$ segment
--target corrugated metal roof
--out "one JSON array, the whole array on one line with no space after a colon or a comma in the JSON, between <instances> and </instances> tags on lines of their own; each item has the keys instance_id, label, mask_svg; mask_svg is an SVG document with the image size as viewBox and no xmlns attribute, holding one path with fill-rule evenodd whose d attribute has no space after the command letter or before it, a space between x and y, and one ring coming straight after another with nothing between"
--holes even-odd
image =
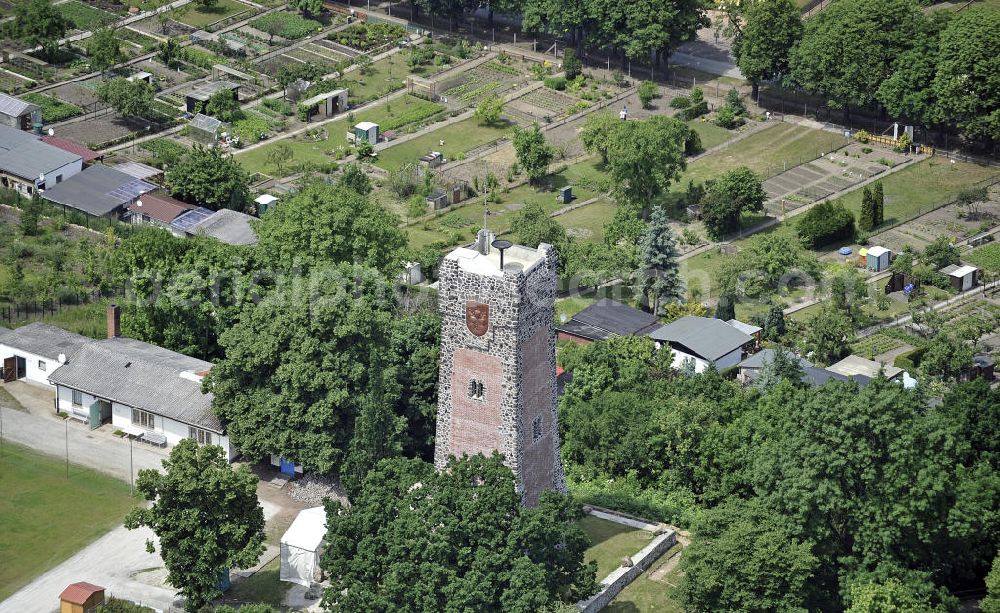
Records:
<instances>
[{"instance_id":1,"label":"corrugated metal roof","mask_svg":"<svg viewBox=\"0 0 1000 613\"><path fill-rule=\"evenodd\" d=\"M113 166L114 169L129 175L138 179L145 179L156 176L164 172L157 168L144 164L136 162L126 162Z\"/></svg>"},{"instance_id":2,"label":"corrugated metal roof","mask_svg":"<svg viewBox=\"0 0 1000 613\"><path fill-rule=\"evenodd\" d=\"M93 342L91 338L70 332L58 327L39 322L35 322L13 330L0 329L0 344L54 360L62 353L70 357L86 344Z\"/></svg>"},{"instance_id":3,"label":"corrugated metal roof","mask_svg":"<svg viewBox=\"0 0 1000 613\"><path fill-rule=\"evenodd\" d=\"M35 136L26 132L5 126L0 126L0 169L12 175L28 180L37 179L40 174L46 174L77 161L82 162L82 157L44 143Z\"/></svg>"},{"instance_id":4,"label":"corrugated metal roof","mask_svg":"<svg viewBox=\"0 0 1000 613\"><path fill-rule=\"evenodd\" d=\"M659 318L652 314L648 313L611 299L602 299L589 306L575 315L569 323L570 327L560 326L564 331L578 335L594 334L596 329L604 333L585 337L600 341L612 334L625 335L645 334L659 326Z\"/></svg>"},{"instance_id":5,"label":"corrugated metal roof","mask_svg":"<svg viewBox=\"0 0 1000 613\"><path fill-rule=\"evenodd\" d=\"M212 367L210 363L129 338L115 338L92 342L84 347L66 364L52 373L51 382L135 408L143 409L180 422L222 433L221 423L211 410L212 394L202 394L201 383L193 373L208 371Z\"/></svg>"},{"instance_id":6,"label":"corrugated metal roof","mask_svg":"<svg viewBox=\"0 0 1000 613\"><path fill-rule=\"evenodd\" d=\"M0 114L6 115L14 117L19 117L29 113L33 110L39 109L38 105L26 101L4 93L0 93Z\"/></svg>"},{"instance_id":7,"label":"corrugated metal roof","mask_svg":"<svg viewBox=\"0 0 1000 613\"><path fill-rule=\"evenodd\" d=\"M224 243L232 245L247 245L256 244L257 238L250 224L253 217L240 212L227 209L222 209L214 213L208 218L194 226L189 232L200 235L210 236Z\"/></svg>"},{"instance_id":8,"label":"corrugated metal roof","mask_svg":"<svg viewBox=\"0 0 1000 613\"><path fill-rule=\"evenodd\" d=\"M721 320L694 316L685 316L650 333L650 337L658 341L679 344L706 360L714 361L752 341L752 337L740 331Z\"/></svg>"},{"instance_id":9,"label":"corrugated metal roof","mask_svg":"<svg viewBox=\"0 0 1000 613\"><path fill-rule=\"evenodd\" d=\"M43 142L73 154L81 156L84 162L89 162L101 156L101 154L75 142L55 136L43 135L41 138Z\"/></svg>"},{"instance_id":10,"label":"corrugated metal roof","mask_svg":"<svg viewBox=\"0 0 1000 613\"><path fill-rule=\"evenodd\" d=\"M43 194L43 198L55 203L73 208L94 216L105 215L130 202L140 195L155 190L157 186L137 179L114 168L102 165L93 165L59 184L46 190Z\"/></svg>"},{"instance_id":11,"label":"corrugated metal roof","mask_svg":"<svg viewBox=\"0 0 1000 613\"><path fill-rule=\"evenodd\" d=\"M881 369L887 378L891 379L902 373L903 369L887 364L883 364L851 354L840 361L827 367L827 370L847 376L851 376L862 375L873 379L878 373Z\"/></svg>"},{"instance_id":12,"label":"corrugated metal roof","mask_svg":"<svg viewBox=\"0 0 1000 613\"><path fill-rule=\"evenodd\" d=\"M194 206L180 201L164 194L155 194L151 193L143 195L139 201L130 205L129 210L133 212L147 216L152 219L165 223L171 223L182 214L195 208ZM138 206L138 202L142 202L142 207Z\"/></svg>"}]
</instances>

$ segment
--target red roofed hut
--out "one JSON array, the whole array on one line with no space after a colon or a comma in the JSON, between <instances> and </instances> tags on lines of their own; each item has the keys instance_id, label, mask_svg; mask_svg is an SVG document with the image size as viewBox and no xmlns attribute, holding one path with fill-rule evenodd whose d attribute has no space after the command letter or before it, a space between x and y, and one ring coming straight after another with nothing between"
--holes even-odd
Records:
<instances>
[{"instance_id":1,"label":"red roofed hut","mask_svg":"<svg viewBox=\"0 0 1000 613\"><path fill-rule=\"evenodd\" d=\"M85 582L78 582L68 586L60 595L60 613L94 613L99 605L105 604L105 588Z\"/></svg>"}]
</instances>

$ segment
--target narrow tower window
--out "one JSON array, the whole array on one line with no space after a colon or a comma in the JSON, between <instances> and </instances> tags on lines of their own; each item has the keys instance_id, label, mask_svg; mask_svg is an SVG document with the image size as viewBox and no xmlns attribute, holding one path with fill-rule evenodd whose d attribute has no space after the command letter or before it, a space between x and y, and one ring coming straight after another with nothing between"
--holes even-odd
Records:
<instances>
[{"instance_id":1,"label":"narrow tower window","mask_svg":"<svg viewBox=\"0 0 1000 613\"><path fill-rule=\"evenodd\" d=\"M485 392L484 383L480 380L469 380L468 389L468 396L473 399L482 400Z\"/></svg>"}]
</instances>

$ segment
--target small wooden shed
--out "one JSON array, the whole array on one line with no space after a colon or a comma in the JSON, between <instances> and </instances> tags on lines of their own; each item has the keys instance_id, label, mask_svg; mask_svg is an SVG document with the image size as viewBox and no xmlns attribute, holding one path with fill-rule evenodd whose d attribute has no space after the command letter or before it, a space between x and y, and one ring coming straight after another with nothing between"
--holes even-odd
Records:
<instances>
[{"instance_id":1,"label":"small wooden shed","mask_svg":"<svg viewBox=\"0 0 1000 613\"><path fill-rule=\"evenodd\" d=\"M888 269L890 265L891 253L889 249L879 246L874 246L867 249L866 257L867 261L866 267L873 272L880 272Z\"/></svg>"},{"instance_id":2,"label":"small wooden shed","mask_svg":"<svg viewBox=\"0 0 1000 613\"><path fill-rule=\"evenodd\" d=\"M69 585L60 595L60 613L94 613L99 605L105 604L105 588L85 582L79 582Z\"/></svg>"},{"instance_id":3,"label":"small wooden shed","mask_svg":"<svg viewBox=\"0 0 1000 613\"><path fill-rule=\"evenodd\" d=\"M965 265L955 267L947 273L951 286L959 292L963 292L975 288L978 284L978 277L979 269L973 266Z\"/></svg>"},{"instance_id":4,"label":"small wooden shed","mask_svg":"<svg viewBox=\"0 0 1000 613\"><path fill-rule=\"evenodd\" d=\"M324 118L332 117L346 110L348 105L348 90L344 89L339 89L317 95L299 103L308 110L308 119L310 119L315 115Z\"/></svg>"}]
</instances>

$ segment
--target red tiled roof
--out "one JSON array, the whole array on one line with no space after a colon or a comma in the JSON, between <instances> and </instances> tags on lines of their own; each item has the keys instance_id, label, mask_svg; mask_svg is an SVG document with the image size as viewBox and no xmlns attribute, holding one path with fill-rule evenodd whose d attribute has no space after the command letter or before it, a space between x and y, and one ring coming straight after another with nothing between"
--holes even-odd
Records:
<instances>
[{"instance_id":1,"label":"red tiled roof","mask_svg":"<svg viewBox=\"0 0 1000 613\"><path fill-rule=\"evenodd\" d=\"M60 595L60 600L73 604L80 605L84 605L93 594L99 592L103 592L105 588L85 582L78 582L68 586Z\"/></svg>"},{"instance_id":2,"label":"red tiled roof","mask_svg":"<svg viewBox=\"0 0 1000 613\"><path fill-rule=\"evenodd\" d=\"M181 214L196 207L175 199L165 194L159 193L148 193L140 196L141 208L134 204L128 206L130 211L146 215L152 219L166 223L170 223Z\"/></svg>"},{"instance_id":3,"label":"red tiled roof","mask_svg":"<svg viewBox=\"0 0 1000 613\"><path fill-rule=\"evenodd\" d=\"M84 162L89 162L101 156L100 154L80 144L64 139L55 136L43 135L41 140L45 143L71 153L82 157Z\"/></svg>"}]
</instances>

